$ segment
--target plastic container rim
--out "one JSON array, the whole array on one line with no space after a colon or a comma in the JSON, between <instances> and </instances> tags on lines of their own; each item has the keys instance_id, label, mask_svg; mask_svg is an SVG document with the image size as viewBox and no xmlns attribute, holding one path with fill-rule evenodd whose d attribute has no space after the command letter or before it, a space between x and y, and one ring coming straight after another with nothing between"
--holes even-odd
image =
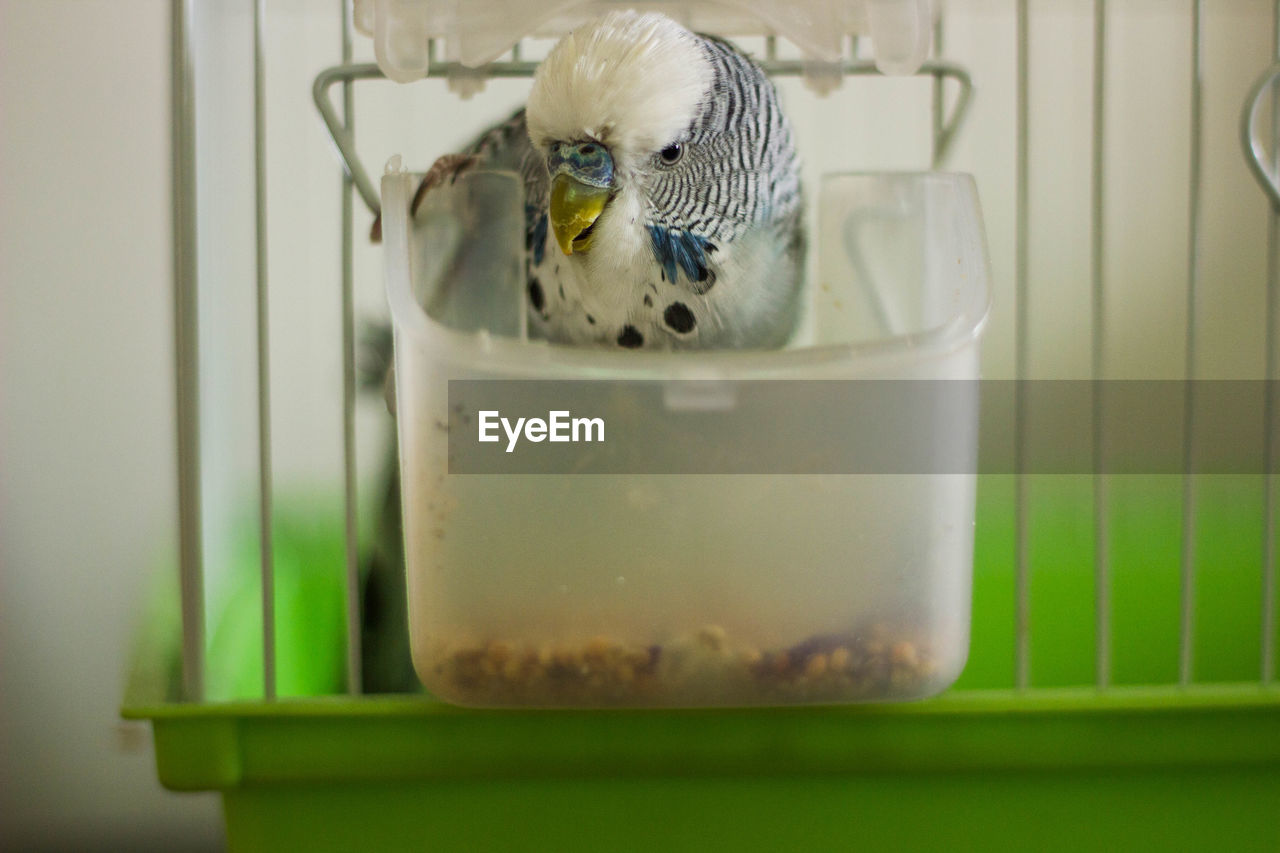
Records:
<instances>
[{"instance_id":1,"label":"plastic container rim","mask_svg":"<svg viewBox=\"0 0 1280 853\"><path fill-rule=\"evenodd\" d=\"M984 329L990 312L989 259L980 215L966 229L965 241L977 249L966 258L970 292L957 313L943 323L924 330L867 341L765 350L617 351L495 336L486 331L461 332L432 320L407 289L411 274L404 266L409 256L409 216L384 214L385 284L395 329L409 331L416 344L423 344L452 359L472 361L516 375L573 375L588 378L768 378L815 367L848 362L860 372L945 356L977 341ZM888 171L880 172L839 172L823 177L908 177L966 188L975 213L981 213L976 184L969 173L928 171ZM386 173L382 180L383 211L408 211L412 174L402 171Z\"/></svg>"}]
</instances>

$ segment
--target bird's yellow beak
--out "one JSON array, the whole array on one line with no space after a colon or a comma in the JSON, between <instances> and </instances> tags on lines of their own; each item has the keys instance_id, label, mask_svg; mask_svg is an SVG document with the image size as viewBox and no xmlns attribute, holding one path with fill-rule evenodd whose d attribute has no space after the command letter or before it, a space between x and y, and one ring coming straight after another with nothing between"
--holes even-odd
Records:
<instances>
[{"instance_id":1,"label":"bird's yellow beak","mask_svg":"<svg viewBox=\"0 0 1280 853\"><path fill-rule=\"evenodd\" d=\"M549 215L551 226L557 242L564 254L583 253L589 250L593 236L592 227L606 206L611 192L609 188L589 185L562 172L552 180Z\"/></svg>"}]
</instances>

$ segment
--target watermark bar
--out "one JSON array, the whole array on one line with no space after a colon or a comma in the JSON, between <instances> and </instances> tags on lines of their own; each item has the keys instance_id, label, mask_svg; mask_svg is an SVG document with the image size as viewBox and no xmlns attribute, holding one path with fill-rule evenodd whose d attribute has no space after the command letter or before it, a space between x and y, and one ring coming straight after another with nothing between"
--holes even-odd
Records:
<instances>
[{"instance_id":1,"label":"watermark bar","mask_svg":"<svg viewBox=\"0 0 1280 853\"><path fill-rule=\"evenodd\" d=\"M1270 383L1260 380L1149 381L1145 380L738 380L455 380L449 382L448 445L450 474L1265 474L1265 401ZM1186 406L1194 405L1196 430L1188 450ZM1025 433L1017 440L1019 416Z\"/></svg>"}]
</instances>

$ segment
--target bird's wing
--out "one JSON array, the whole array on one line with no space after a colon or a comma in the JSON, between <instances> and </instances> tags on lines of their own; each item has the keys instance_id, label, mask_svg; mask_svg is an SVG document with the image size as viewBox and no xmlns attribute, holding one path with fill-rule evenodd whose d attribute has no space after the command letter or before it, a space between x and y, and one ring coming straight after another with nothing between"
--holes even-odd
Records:
<instances>
[{"instance_id":1,"label":"bird's wing","mask_svg":"<svg viewBox=\"0 0 1280 853\"><path fill-rule=\"evenodd\" d=\"M484 168L510 170L520 175L525 189L525 210L526 248L532 256L535 265L541 262L541 254L544 249L547 225L546 216L549 193L549 178L543 158L531 143L527 129L525 111L522 107L506 121L486 131L469 149L469 153L478 158L477 167Z\"/></svg>"},{"instance_id":2,"label":"bird's wing","mask_svg":"<svg viewBox=\"0 0 1280 853\"><path fill-rule=\"evenodd\" d=\"M444 178L475 168L513 171L521 176L525 191L526 237L530 252L544 243L542 239L535 239L535 234L545 236L545 215L549 193L549 178L542 158L529 140L525 118L525 109L521 108L505 121L491 127L466 147L464 154L447 154L437 159L418 187L413 198L412 207L416 211L426 193ZM375 218L369 237L373 243L381 243L381 212Z\"/></svg>"}]
</instances>

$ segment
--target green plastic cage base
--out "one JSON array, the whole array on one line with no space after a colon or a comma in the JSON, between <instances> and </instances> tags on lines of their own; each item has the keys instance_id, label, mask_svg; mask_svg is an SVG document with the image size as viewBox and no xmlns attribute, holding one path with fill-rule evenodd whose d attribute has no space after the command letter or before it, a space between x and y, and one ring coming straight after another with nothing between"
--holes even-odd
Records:
<instances>
[{"instance_id":1,"label":"green plastic cage base","mask_svg":"<svg viewBox=\"0 0 1280 853\"><path fill-rule=\"evenodd\" d=\"M411 697L313 699L133 708L127 716L153 719L159 776L170 789L222 791L230 849L388 850L405 849L761 849L850 849L851 845L1044 849L1112 848L1277 850L1280 841L1280 688L1233 684L1208 688L1140 688L954 692L936 700L906 705L698 711L473 711Z\"/></svg>"},{"instance_id":2,"label":"green plastic cage base","mask_svg":"<svg viewBox=\"0 0 1280 853\"><path fill-rule=\"evenodd\" d=\"M1240 774L1212 769L1187 774L1090 772L1058 775L948 773L923 776L891 775L680 778L618 778L603 785L592 779L498 780L472 785L424 782L356 789L349 786L242 791L226 797L228 841L231 850L420 850L686 851L1019 850L1023 851L1140 850L1275 850L1280 842L1275 826L1277 779L1256 771Z\"/></svg>"}]
</instances>

